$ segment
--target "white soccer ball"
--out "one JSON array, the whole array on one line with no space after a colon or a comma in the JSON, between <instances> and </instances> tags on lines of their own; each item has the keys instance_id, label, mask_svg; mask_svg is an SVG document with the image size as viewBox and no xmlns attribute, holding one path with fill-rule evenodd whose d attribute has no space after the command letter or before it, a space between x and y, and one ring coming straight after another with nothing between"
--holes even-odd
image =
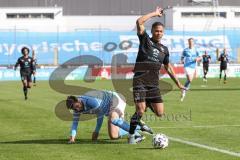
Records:
<instances>
[{"instance_id":1,"label":"white soccer ball","mask_svg":"<svg viewBox=\"0 0 240 160\"><path fill-rule=\"evenodd\" d=\"M168 145L168 141L169 143L168 138L166 135L159 133L155 135L154 135L152 140L152 144L154 148L162 149L167 147Z\"/></svg>"}]
</instances>

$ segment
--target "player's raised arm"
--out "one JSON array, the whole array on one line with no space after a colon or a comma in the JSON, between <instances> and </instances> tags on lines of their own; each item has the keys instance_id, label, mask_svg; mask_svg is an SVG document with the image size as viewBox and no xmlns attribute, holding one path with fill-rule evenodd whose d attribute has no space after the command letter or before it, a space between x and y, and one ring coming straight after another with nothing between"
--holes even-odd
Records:
<instances>
[{"instance_id":1,"label":"player's raised arm","mask_svg":"<svg viewBox=\"0 0 240 160\"><path fill-rule=\"evenodd\" d=\"M137 19L136 26L137 24L137 33L140 35L142 35L145 29L144 24L147 20L153 17L159 16L160 18L162 15L162 9L159 7L157 7L156 10L141 17Z\"/></svg>"}]
</instances>

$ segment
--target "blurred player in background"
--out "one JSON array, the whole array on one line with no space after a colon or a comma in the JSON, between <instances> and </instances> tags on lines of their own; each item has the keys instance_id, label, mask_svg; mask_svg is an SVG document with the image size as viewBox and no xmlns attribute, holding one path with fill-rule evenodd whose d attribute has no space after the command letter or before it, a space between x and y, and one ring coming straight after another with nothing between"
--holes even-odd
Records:
<instances>
[{"instance_id":1,"label":"blurred player in background","mask_svg":"<svg viewBox=\"0 0 240 160\"><path fill-rule=\"evenodd\" d=\"M146 109L146 104L150 104L152 109L156 115L160 117L164 114L164 106L162 98L160 93L159 82L159 71L163 63L166 70L169 75L181 90L183 87L180 82L179 82L171 65L169 62L169 52L167 47L160 43L162 37L164 33L164 27L162 23L158 22L153 23L151 31L152 35L151 39L145 29L144 24L145 22L153 17L161 17L163 14L163 10L159 7L157 7L156 10L143 16L138 19L136 23L137 27L137 34L140 42L139 49L134 69L133 86L133 94L136 110L131 119L130 125L129 138L128 144L136 144L134 137L134 133L136 126L142 123L141 119ZM149 133L152 133L152 131L149 127Z\"/></svg>"},{"instance_id":2,"label":"blurred player in background","mask_svg":"<svg viewBox=\"0 0 240 160\"><path fill-rule=\"evenodd\" d=\"M28 88L31 88L32 82L32 76L31 78L33 71L34 73L36 69L35 64L33 58L29 56L29 52L30 52L29 48L25 47L24 46L21 50L21 52L23 56L19 57L15 65L14 69L15 71L19 64L20 66L20 73L23 86L23 90L25 98L26 101L28 99L27 94L28 96Z\"/></svg>"},{"instance_id":3,"label":"blurred player in background","mask_svg":"<svg viewBox=\"0 0 240 160\"><path fill-rule=\"evenodd\" d=\"M211 60L211 56L209 55L208 54L206 50L205 52L202 56L203 70L204 75L203 80L205 82L207 82L207 80L206 76L208 72L209 64Z\"/></svg>"},{"instance_id":4,"label":"blurred player in background","mask_svg":"<svg viewBox=\"0 0 240 160\"><path fill-rule=\"evenodd\" d=\"M35 69L37 65L37 61L35 51L36 50L32 49L32 53L33 63L35 65ZM33 76L33 86L36 86L36 70L37 69L33 70L32 74Z\"/></svg>"},{"instance_id":5,"label":"blurred player in background","mask_svg":"<svg viewBox=\"0 0 240 160\"><path fill-rule=\"evenodd\" d=\"M227 75L226 74L227 68L227 64L229 61L227 53L226 48L224 48L223 52L218 59L220 62L220 69L219 82L221 82L222 72L223 70L224 72L224 84L226 84L227 80Z\"/></svg>"},{"instance_id":6,"label":"blurred player in background","mask_svg":"<svg viewBox=\"0 0 240 160\"><path fill-rule=\"evenodd\" d=\"M97 121L95 129L92 134L92 140L97 140L98 138L99 132L103 122L104 116L108 116L108 131L110 139L116 139L120 138L125 135L128 135L129 130L130 126L124 119L124 114L126 103L124 97L119 94L115 92L107 91L91 91L79 96L69 96L66 101L67 108L73 110L73 121L71 131L71 135L68 143L74 143L76 138L77 130L78 125L81 114L89 114L93 115L93 114L97 116ZM136 131L134 131L136 136L134 137L137 142L143 141L144 137L138 133L138 130L145 131L145 128L149 128L145 124L137 127Z\"/></svg>"},{"instance_id":7,"label":"blurred player in background","mask_svg":"<svg viewBox=\"0 0 240 160\"><path fill-rule=\"evenodd\" d=\"M188 41L188 48L186 48L184 49L182 54L181 61L184 65L184 69L186 74L187 79L184 86L188 90L192 81L196 74L196 72L197 62L201 61L201 58L198 51L197 50L194 46L194 40L193 38L189 38ZM182 101L183 101L185 97L186 93L186 90L182 90L181 102Z\"/></svg>"}]
</instances>

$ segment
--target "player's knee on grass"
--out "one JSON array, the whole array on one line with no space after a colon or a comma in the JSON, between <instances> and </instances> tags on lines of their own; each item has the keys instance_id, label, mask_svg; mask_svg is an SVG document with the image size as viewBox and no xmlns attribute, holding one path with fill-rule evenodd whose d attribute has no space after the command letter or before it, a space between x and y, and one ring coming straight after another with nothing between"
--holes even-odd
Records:
<instances>
[{"instance_id":1,"label":"player's knee on grass","mask_svg":"<svg viewBox=\"0 0 240 160\"><path fill-rule=\"evenodd\" d=\"M108 123L108 127L109 137L111 140L114 140L119 138L119 133L118 135L119 131L119 128L113 124L112 125L112 121L109 119Z\"/></svg>"},{"instance_id":2,"label":"player's knee on grass","mask_svg":"<svg viewBox=\"0 0 240 160\"><path fill-rule=\"evenodd\" d=\"M109 119L111 122L115 119L118 119L120 116L118 112L113 111L112 112L111 111L109 115Z\"/></svg>"}]
</instances>

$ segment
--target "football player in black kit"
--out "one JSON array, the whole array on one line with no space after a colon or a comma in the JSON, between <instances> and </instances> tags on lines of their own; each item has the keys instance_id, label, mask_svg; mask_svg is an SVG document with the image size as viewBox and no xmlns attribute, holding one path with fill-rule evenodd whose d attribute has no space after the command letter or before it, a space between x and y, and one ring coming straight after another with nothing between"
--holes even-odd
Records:
<instances>
[{"instance_id":1,"label":"football player in black kit","mask_svg":"<svg viewBox=\"0 0 240 160\"><path fill-rule=\"evenodd\" d=\"M137 33L140 42L139 49L134 69L133 86L133 95L136 108L136 111L131 118L129 135L128 144L136 144L134 136L134 132L137 125L142 125L141 118L143 115L146 108L146 104L150 106L156 115L160 117L164 114L164 107L162 98L160 93L159 82L159 71L163 63L167 72L180 89L184 89L184 88L177 78L172 67L169 62L169 54L167 46L162 45L160 41L163 35L164 27L162 23L158 22L153 23L151 31L152 35L151 39L145 30L144 23L148 20L153 17L161 17L163 14L163 10L158 6L155 11L147 14L139 18L136 23L137 27ZM152 132L150 128L146 128L147 132Z\"/></svg>"},{"instance_id":2,"label":"football player in black kit","mask_svg":"<svg viewBox=\"0 0 240 160\"><path fill-rule=\"evenodd\" d=\"M226 84L227 80L226 82L227 77L226 73L227 69L227 64L229 61L228 56L226 50L226 48L224 48L223 52L220 56L218 60L220 61L220 68L219 83L221 81L222 73L223 70L224 72L224 84Z\"/></svg>"},{"instance_id":3,"label":"football player in black kit","mask_svg":"<svg viewBox=\"0 0 240 160\"><path fill-rule=\"evenodd\" d=\"M207 82L207 80L206 76L208 72L209 64L211 60L211 56L209 55L208 54L206 50L205 52L202 56L203 68L204 78L203 76L203 81Z\"/></svg>"},{"instance_id":4,"label":"football player in black kit","mask_svg":"<svg viewBox=\"0 0 240 160\"><path fill-rule=\"evenodd\" d=\"M29 48L25 47L24 46L21 50L21 52L23 56L18 58L18 59L15 65L14 70L15 68L15 71L19 64L20 66L20 74L23 86L23 90L25 98L26 101L27 99L28 88L31 88L32 79L31 77L32 73L36 70L33 58L29 56L29 52L30 52Z\"/></svg>"}]
</instances>

